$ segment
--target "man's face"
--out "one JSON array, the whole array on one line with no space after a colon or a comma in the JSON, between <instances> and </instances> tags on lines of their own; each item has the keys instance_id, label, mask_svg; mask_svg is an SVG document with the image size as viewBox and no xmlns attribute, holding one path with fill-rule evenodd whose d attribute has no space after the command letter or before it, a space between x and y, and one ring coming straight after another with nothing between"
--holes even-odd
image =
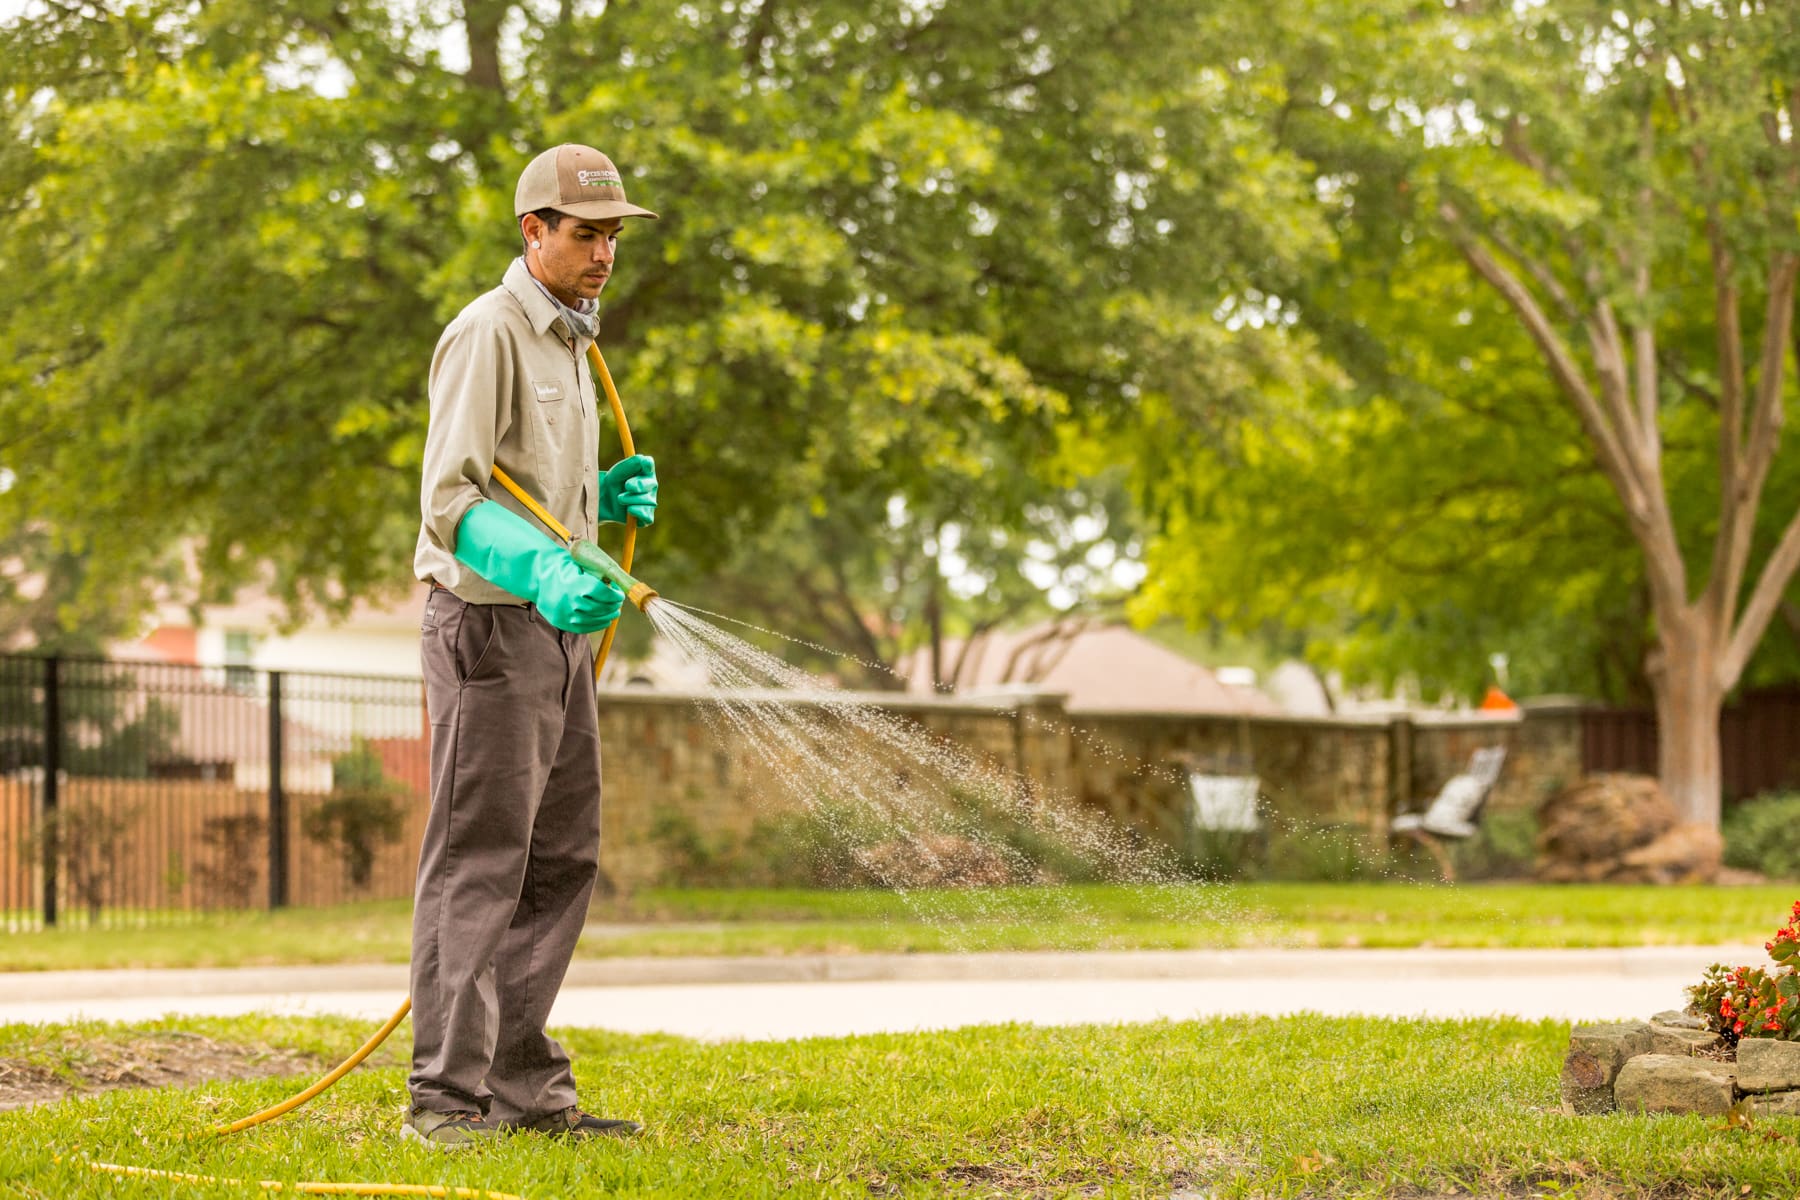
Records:
<instances>
[{"instance_id":1,"label":"man's face","mask_svg":"<svg viewBox=\"0 0 1800 1200\"><path fill-rule=\"evenodd\" d=\"M524 217L524 231L528 242L539 242L538 248L529 252L535 256L539 278L559 299L573 307L575 299L588 300L597 298L611 273L622 219L593 221L564 216L554 231L534 215Z\"/></svg>"}]
</instances>

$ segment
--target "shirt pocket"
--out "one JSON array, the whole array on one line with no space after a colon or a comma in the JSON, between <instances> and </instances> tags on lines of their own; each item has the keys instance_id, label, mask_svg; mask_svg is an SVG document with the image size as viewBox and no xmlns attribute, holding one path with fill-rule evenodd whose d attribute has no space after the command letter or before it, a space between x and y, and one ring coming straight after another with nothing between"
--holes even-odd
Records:
<instances>
[{"instance_id":1,"label":"shirt pocket","mask_svg":"<svg viewBox=\"0 0 1800 1200\"><path fill-rule=\"evenodd\" d=\"M555 378L534 378L529 381L529 398L525 405L532 449L536 462L538 480L545 491L558 491L579 485L582 459L580 401L569 381Z\"/></svg>"}]
</instances>

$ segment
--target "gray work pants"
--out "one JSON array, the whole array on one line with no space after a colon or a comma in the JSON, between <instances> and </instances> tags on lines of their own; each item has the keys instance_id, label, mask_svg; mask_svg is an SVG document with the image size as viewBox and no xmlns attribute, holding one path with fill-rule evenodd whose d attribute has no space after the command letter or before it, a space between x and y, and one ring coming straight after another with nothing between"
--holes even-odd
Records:
<instances>
[{"instance_id":1,"label":"gray work pants","mask_svg":"<svg viewBox=\"0 0 1800 1200\"><path fill-rule=\"evenodd\" d=\"M421 849L413 929L411 976L414 1049L409 1084L413 1104L436 1111L479 1110L498 1122L530 1119L577 1103L568 1055L543 1029L585 920L597 870L600 799L600 757L591 650L587 637L558 631L532 607L468 604L446 590L433 589L422 620L422 658L431 735L431 808Z\"/></svg>"}]
</instances>

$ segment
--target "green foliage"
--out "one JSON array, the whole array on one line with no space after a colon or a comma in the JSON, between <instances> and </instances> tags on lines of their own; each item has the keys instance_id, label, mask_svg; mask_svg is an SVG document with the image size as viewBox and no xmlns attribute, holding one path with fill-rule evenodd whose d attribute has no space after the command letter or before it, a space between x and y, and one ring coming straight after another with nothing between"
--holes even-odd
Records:
<instances>
[{"instance_id":1,"label":"green foliage","mask_svg":"<svg viewBox=\"0 0 1800 1200\"><path fill-rule=\"evenodd\" d=\"M1531 810L1489 810L1483 813L1475 836L1455 842L1449 850L1458 880L1468 881L1522 879L1530 876L1536 857L1537 818Z\"/></svg>"},{"instance_id":2,"label":"green foliage","mask_svg":"<svg viewBox=\"0 0 1800 1200\"><path fill-rule=\"evenodd\" d=\"M1649 432L1620 435L1655 444L1690 600L1705 585L1722 500L1720 392L1726 373L1712 293L1708 215L1719 218L1753 359L1770 292L1769 266L1796 248L1794 138L1770 135L1795 87L1789 48L1800 33L1792 6L1753 6L1725 19L1706 8L1653 2L1624 15L1604 6L1555 2L1525 6L1362 4L1355 19L1288 25L1242 68L1290 101L1284 141L1307 164L1335 252L1280 293L1280 318L1339 374L1296 389L1256 420L1219 428L1133 425L1120 433L1144 467L1136 482L1156 524L1140 618L1168 613L1253 633L1270 624L1308 636L1308 658L1353 683L1411 681L1429 696L1479 696L1495 651L1510 657L1509 683L1523 691L1579 691L1624 702L1648 699L1644 662L1655 635L1646 548L1596 458L1589 430L1549 375L1538 339L1465 259L1460 239L1476 240L1525 281L1588 379L1598 370L1589 353L1606 327L1650 319L1658 380ZM1776 454L1751 541L1747 578L1754 579L1800 505L1800 459ZM1765 641L1747 679L1791 677L1800 667L1800 627L1786 620ZM1791 372L1780 397L1790 426L1800 405Z\"/></svg>"},{"instance_id":3,"label":"green foliage","mask_svg":"<svg viewBox=\"0 0 1800 1200\"><path fill-rule=\"evenodd\" d=\"M789 652L870 683L907 650L1065 606L1117 601L1110 562L1146 553L1152 575L1135 611L1294 640L1353 682L1413 678L1427 694L1480 694L1492 651L1506 651L1516 687L1642 699L1651 610L1644 560L1576 418L1548 380L1538 345L1458 254L1444 206L1575 298L1551 323L1585 355L1581 311L1656 317L1662 473L1690 577L1702 579L1718 514L1720 362L1708 288L1707 203L1720 197L1747 327L1759 327L1765 265L1795 243L1788 171L1758 120L1791 86L1792 12L1755 6L1721 34L1711 9L1647 3L1625 28L1603 5L1421 6L1413 0L1209 6L861 3L400 6L345 0L322 15L236 0L35 6L0 33L0 411L1 465L33 484L0 492L0 517L92 569L54 605L62 633L145 601L143 582L191 546L210 596L260 574L294 610L336 609L404 578L414 536L424 368L442 322L497 278L518 244L508 204L517 170L542 145L575 138L607 148L663 220L629 229L605 302L602 341L667 493L643 566L659 587L835 648ZM1800 502L1800 459L1776 456L1752 541L1752 575ZM1784 622L1745 676L1763 683L1800 672L1800 625ZM1712 97L1697 124L1676 119L1689 75ZM439 50L459 16L471 69L450 71ZM1652 266L1647 294L1623 263Z\"/></svg>"},{"instance_id":4,"label":"green foliage","mask_svg":"<svg viewBox=\"0 0 1800 1200\"><path fill-rule=\"evenodd\" d=\"M1723 861L1728 866L1755 871L1772 879L1800 881L1800 792L1760 796L1743 802L1728 811L1720 825L1724 843Z\"/></svg>"},{"instance_id":5,"label":"green foliage","mask_svg":"<svg viewBox=\"0 0 1800 1200\"><path fill-rule=\"evenodd\" d=\"M337 854L351 888L362 889L370 882L374 861L381 847L397 843L405 830L404 786L386 775L381 758L365 738L358 737L350 751L333 759L333 793L306 810L301 821L302 832L311 840Z\"/></svg>"},{"instance_id":6,"label":"green foliage","mask_svg":"<svg viewBox=\"0 0 1800 1200\"><path fill-rule=\"evenodd\" d=\"M1044 609L1113 591L1100 562L1130 555L1139 532L1114 486L1074 485L1115 457L1092 432L1138 411L1211 424L1258 406L1262 378L1300 373L1280 329L1230 331L1211 318L1256 273L1282 282L1328 248L1301 162L1278 143L1282 101L1231 67L1262 34L1263 14L1158 1L1127 9L816 0L761 9L664 1L542 14L508 2L463 5L471 71L455 74L438 57L445 13L350 0L319 20L237 0L204 6L153 0L102 4L91 21L55 5L0 26L1 270L19 285L0 298L0 446L39 482L15 503L81 554L105 542L117 577L137 580L177 544L193 544L210 594L261 573L294 609L337 609L403 575L414 535L424 369L442 321L497 278L518 243L508 204L517 170L538 147L569 138L600 144L666 219L629 230L605 302L602 342L667 489L645 572L671 594L702 592L746 615L882 665L911 646ZM496 31L512 18L524 33L503 55Z\"/></svg>"}]
</instances>

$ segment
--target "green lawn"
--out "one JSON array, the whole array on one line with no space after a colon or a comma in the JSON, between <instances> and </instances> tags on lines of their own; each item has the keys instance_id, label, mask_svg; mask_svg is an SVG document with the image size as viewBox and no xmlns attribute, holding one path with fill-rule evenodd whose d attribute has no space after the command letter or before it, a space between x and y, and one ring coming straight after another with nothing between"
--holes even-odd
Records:
<instances>
[{"instance_id":1,"label":"green lawn","mask_svg":"<svg viewBox=\"0 0 1800 1200\"><path fill-rule=\"evenodd\" d=\"M249 1189L99 1177L80 1164L87 1159L201 1174L281 1180L374 1180L484 1188L526 1196L1043 1196L1477 1195L1683 1198L1794 1194L1800 1187L1800 1119L1769 1119L1742 1130L1700 1117L1568 1117L1559 1112L1556 1081L1568 1027L1557 1023L1294 1018L1047 1029L1008 1025L938 1033L726 1045L564 1030L584 1096L597 1110L644 1119L649 1132L630 1143L569 1146L523 1136L452 1159L398 1141L405 1074L390 1049L299 1113L223 1141L184 1139L199 1128L251 1112L296 1090L293 1081L267 1080L84 1096L35 1110L0 1114L0 1197L251 1196ZM183 1022L180 1027L223 1041L292 1047L334 1059L361 1039L363 1025L333 1020L248 1018ZM61 1047L132 1035L117 1027L0 1027L0 1063L71 1053Z\"/></svg>"},{"instance_id":2,"label":"green lawn","mask_svg":"<svg viewBox=\"0 0 1800 1200\"><path fill-rule=\"evenodd\" d=\"M1073 949L1189 948L1263 946L1378 947L1600 947L1667 944L1761 943L1784 921L1800 885L1718 888L1360 883L1201 885L1131 888L1100 885L926 892L759 890L650 890L596 907L578 953L584 957ZM171 926L16 933L0 939L0 970L406 961L409 942L409 907L401 902L211 918Z\"/></svg>"}]
</instances>

